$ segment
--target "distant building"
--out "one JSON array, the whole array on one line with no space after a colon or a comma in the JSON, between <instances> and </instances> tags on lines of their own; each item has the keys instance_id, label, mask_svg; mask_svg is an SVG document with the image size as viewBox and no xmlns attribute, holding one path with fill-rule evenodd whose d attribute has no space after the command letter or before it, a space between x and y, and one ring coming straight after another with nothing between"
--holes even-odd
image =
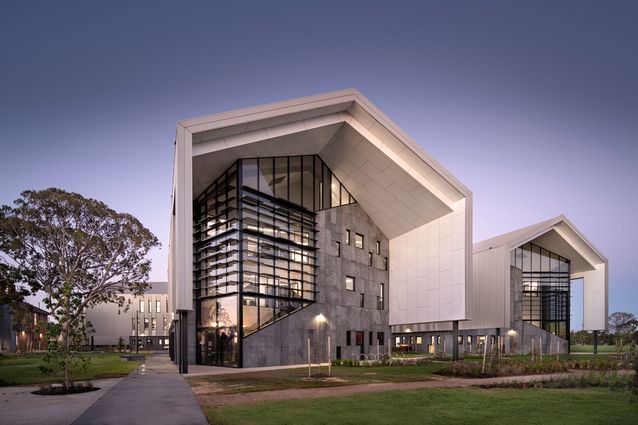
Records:
<instances>
[{"instance_id":1,"label":"distant building","mask_svg":"<svg viewBox=\"0 0 638 425\"><path fill-rule=\"evenodd\" d=\"M92 337L91 345L100 347L109 346L118 346L121 338L123 344L134 350L136 344L142 349L156 350L161 349L168 349L168 330L172 319L168 309L167 282L151 282L151 287L143 296L137 297L131 294L122 294L130 303L127 312L114 303L101 304L87 311L86 318L92 325L95 331Z\"/></svg>"},{"instance_id":2,"label":"distant building","mask_svg":"<svg viewBox=\"0 0 638 425\"><path fill-rule=\"evenodd\" d=\"M0 306L0 352L16 352L14 351L29 352L39 350L45 350L47 347L47 341L45 335L46 330L45 328L48 321L48 312L44 310L23 301L18 307L19 311L6 305Z\"/></svg>"}]
</instances>

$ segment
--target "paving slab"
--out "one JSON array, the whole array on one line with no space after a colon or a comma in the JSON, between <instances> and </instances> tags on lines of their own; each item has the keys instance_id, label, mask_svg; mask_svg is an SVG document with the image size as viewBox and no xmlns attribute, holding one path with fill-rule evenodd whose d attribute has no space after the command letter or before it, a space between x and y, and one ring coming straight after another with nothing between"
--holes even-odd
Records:
<instances>
[{"instance_id":1,"label":"paving slab","mask_svg":"<svg viewBox=\"0 0 638 425\"><path fill-rule=\"evenodd\" d=\"M74 421L73 425L139 425L143 424L162 425L207 425L207 421L196 399L189 386L178 372L176 366L171 363L167 353L151 355L146 361L127 377L123 379L82 414L78 419Z\"/></svg>"},{"instance_id":2,"label":"paving slab","mask_svg":"<svg viewBox=\"0 0 638 425\"><path fill-rule=\"evenodd\" d=\"M123 379L121 378L114 379L92 380L93 385L100 388L100 390L80 394L60 395L35 395L30 392L40 389L38 386L22 386L0 387L0 423L4 424L19 425L67 425L71 423L113 387Z\"/></svg>"}]
</instances>

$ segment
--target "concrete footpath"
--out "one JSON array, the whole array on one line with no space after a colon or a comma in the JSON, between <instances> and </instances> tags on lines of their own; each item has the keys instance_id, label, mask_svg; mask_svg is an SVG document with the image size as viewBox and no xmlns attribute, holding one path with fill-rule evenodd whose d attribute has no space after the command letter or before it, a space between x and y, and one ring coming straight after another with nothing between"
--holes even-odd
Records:
<instances>
[{"instance_id":1,"label":"concrete footpath","mask_svg":"<svg viewBox=\"0 0 638 425\"><path fill-rule=\"evenodd\" d=\"M171 363L167 354L156 354L147 359L138 369L122 380L83 413L78 419L74 421L72 425L129 425L146 424L161 425L165 424L198 425L206 425L207 421L196 399L188 385L177 371L176 366Z\"/></svg>"}]
</instances>

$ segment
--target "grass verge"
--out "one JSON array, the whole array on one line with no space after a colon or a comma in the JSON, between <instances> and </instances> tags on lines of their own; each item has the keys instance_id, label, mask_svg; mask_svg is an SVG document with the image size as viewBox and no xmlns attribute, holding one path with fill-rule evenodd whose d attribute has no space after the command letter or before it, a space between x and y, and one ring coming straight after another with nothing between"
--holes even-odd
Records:
<instances>
[{"instance_id":1,"label":"grass verge","mask_svg":"<svg viewBox=\"0 0 638 425\"><path fill-rule=\"evenodd\" d=\"M61 373L49 376L44 375L39 371L39 366L44 365L41 354L29 354L24 356L6 355L0 356L0 386L13 385L23 385L59 382L62 376ZM86 354L90 359L86 369L80 368L72 369L72 374L73 380L86 380L112 378L126 376L138 366L140 362L130 361L122 362L119 354L99 354Z\"/></svg>"},{"instance_id":2,"label":"grass verge","mask_svg":"<svg viewBox=\"0 0 638 425\"><path fill-rule=\"evenodd\" d=\"M638 412L638 403L629 391L610 391L606 389L532 389L528 390L463 388L459 389L434 389L361 394L352 396L254 403L250 405L225 406L215 408L203 406L209 423L230 425L271 424L396 424L425 423L448 424L489 424L502 423L558 425L579 424L635 423Z\"/></svg>"}]
</instances>

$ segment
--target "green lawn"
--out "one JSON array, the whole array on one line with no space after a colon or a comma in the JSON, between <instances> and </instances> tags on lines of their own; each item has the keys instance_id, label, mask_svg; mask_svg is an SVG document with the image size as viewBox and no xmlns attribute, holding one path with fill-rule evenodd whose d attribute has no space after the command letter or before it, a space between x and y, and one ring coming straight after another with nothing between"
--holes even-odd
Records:
<instances>
[{"instance_id":1,"label":"green lawn","mask_svg":"<svg viewBox=\"0 0 638 425\"><path fill-rule=\"evenodd\" d=\"M333 366L331 377L327 377L327 366L322 367L320 376L318 367L312 367L313 376L308 380L308 368L301 368L205 376L186 378L193 388L205 386L211 387L215 393L224 394L279 390L295 388L311 388L326 387L383 382L404 382L428 380L433 373L445 367L445 363L431 363L426 365L410 366L349 367L343 366Z\"/></svg>"},{"instance_id":2,"label":"green lawn","mask_svg":"<svg viewBox=\"0 0 638 425\"><path fill-rule=\"evenodd\" d=\"M39 365L44 365L41 354L31 354L22 356L8 355L4 355L0 356L0 385L17 385L36 384L60 381L61 374L50 376L42 375L39 369ZM86 380L126 376L139 365L139 362L130 361L122 362L119 354L86 354L90 359L86 369L78 368L73 370L72 374L73 380Z\"/></svg>"},{"instance_id":3,"label":"green lawn","mask_svg":"<svg viewBox=\"0 0 638 425\"><path fill-rule=\"evenodd\" d=\"M268 402L214 408L204 407L209 423L229 425L236 424L384 424L410 424L425 423L448 424L499 424L514 423L518 425L531 424L623 424L636 423L638 416L638 401L627 391L611 391L607 389L552 390L548 389L487 389L465 388L461 389L431 389L407 391L391 391L350 396Z\"/></svg>"},{"instance_id":4,"label":"green lawn","mask_svg":"<svg viewBox=\"0 0 638 425\"><path fill-rule=\"evenodd\" d=\"M577 344L569 346L572 353L593 353L593 345L580 345ZM617 352L617 349L615 345L598 345L598 353L606 353L613 354ZM623 346L623 351L628 351L629 345Z\"/></svg>"}]
</instances>

